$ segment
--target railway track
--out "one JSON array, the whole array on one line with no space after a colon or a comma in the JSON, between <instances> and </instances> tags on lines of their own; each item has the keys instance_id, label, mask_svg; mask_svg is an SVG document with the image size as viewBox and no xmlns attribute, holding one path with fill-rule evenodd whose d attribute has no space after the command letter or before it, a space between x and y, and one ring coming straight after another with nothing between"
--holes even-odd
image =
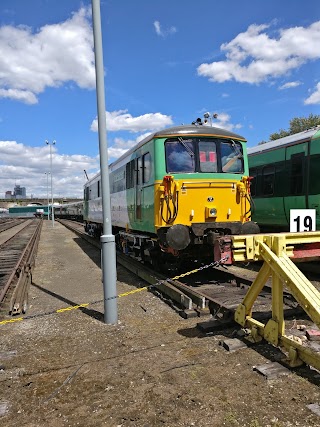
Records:
<instances>
[{"instance_id":1,"label":"railway track","mask_svg":"<svg viewBox=\"0 0 320 427\"><path fill-rule=\"evenodd\" d=\"M0 218L0 233L5 231L18 225L26 221L24 220L26 219L8 218Z\"/></svg>"},{"instance_id":2,"label":"railway track","mask_svg":"<svg viewBox=\"0 0 320 427\"><path fill-rule=\"evenodd\" d=\"M28 304L28 291L32 278L32 272L35 262L35 257L43 221L37 219L25 221L25 225L22 229L20 226L16 233L7 238L4 242L0 244L0 316L11 315L25 312Z\"/></svg>"},{"instance_id":3,"label":"railway track","mask_svg":"<svg viewBox=\"0 0 320 427\"><path fill-rule=\"evenodd\" d=\"M157 272L133 258L118 252L116 261L143 279L156 291L167 296L176 307L182 317L188 317L206 315L210 314L224 321L232 319L236 308L243 299L249 287L255 279L257 272L240 267L220 267L217 262L206 266L201 266L189 272L169 278ZM262 319L270 317L272 306L270 291L268 284L257 299L255 306L256 311L259 312L258 317ZM100 249L100 242L87 235L83 230L83 224L65 220L60 220L61 223ZM285 301L285 313L287 317L298 314L301 310L289 291L284 293Z\"/></svg>"}]
</instances>

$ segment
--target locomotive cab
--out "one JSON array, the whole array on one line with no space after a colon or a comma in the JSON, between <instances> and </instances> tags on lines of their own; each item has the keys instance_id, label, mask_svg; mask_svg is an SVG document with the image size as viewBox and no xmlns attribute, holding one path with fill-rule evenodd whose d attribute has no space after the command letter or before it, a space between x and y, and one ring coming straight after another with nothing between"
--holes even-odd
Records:
<instances>
[{"instance_id":1,"label":"locomotive cab","mask_svg":"<svg viewBox=\"0 0 320 427\"><path fill-rule=\"evenodd\" d=\"M209 135L174 136L166 139L164 143L166 173L159 188L159 210L160 214L156 219L159 225L157 233L162 251L175 256L197 258L200 254L202 258L218 257L223 253L226 246L230 247L230 237L225 237L234 234L251 234L259 232L259 227L250 220L251 215L250 185L246 155L245 140L236 135ZM232 263L231 254L229 254L227 263ZM222 248L221 252L216 248Z\"/></svg>"}]
</instances>

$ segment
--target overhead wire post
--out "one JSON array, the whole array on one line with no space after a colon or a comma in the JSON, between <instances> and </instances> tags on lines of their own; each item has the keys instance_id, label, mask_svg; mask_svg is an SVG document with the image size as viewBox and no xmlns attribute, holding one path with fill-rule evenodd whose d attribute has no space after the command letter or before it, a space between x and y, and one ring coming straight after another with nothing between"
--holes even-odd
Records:
<instances>
[{"instance_id":1,"label":"overhead wire post","mask_svg":"<svg viewBox=\"0 0 320 427\"><path fill-rule=\"evenodd\" d=\"M102 43L100 0L92 0L92 14L95 58L96 80L98 119L99 148L100 154L101 184L102 196L103 224L103 234L100 239L101 241L101 262L104 297L104 322L108 324L114 324L118 322L117 305L116 280L116 261L115 238L112 234L111 213L108 162L108 151L106 131L106 117L104 79L103 54Z\"/></svg>"}]
</instances>

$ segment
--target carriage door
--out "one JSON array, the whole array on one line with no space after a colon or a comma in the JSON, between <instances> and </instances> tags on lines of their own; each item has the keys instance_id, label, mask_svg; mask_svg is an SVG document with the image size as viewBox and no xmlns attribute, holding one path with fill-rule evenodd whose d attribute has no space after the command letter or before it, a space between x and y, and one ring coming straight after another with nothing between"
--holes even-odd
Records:
<instances>
[{"instance_id":1,"label":"carriage door","mask_svg":"<svg viewBox=\"0 0 320 427\"><path fill-rule=\"evenodd\" d=\"M136 202L135 219L137 220L141 220L142 216L141 195L142 197L142 157L140 157L136 159Z\"/></svg>"},{"instance_id":2,"label":"carriage door","mask_svg":"<svg viewBox=\"0 0 320 427\"><path fill-rule=\"evenodd\" d=\"M288 175L288 185L284 199L285 210L288 222L290 218L290 209L304 209L308 208L307 190L308 184L307 179L308 173L307 168L308 142L286 148L286 171Z\"/></svg>"}]
</instances>

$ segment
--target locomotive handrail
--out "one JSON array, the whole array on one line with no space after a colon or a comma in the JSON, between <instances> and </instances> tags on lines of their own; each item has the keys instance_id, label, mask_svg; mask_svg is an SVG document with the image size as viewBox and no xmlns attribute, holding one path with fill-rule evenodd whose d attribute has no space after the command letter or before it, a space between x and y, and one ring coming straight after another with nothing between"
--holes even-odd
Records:
<instances>
[{"instance_id":1,"label":"locomotive handrail","mask_svg":"<svg viewBox=\"0 0 320 427\"><path fill-rule=\"evenodd\" d=\"M288 361L291 367L299 366L304 362L320 370L320 354L285 334L285 329L283 299L283 290L284 286L289 289L294 297L315 324L320 328L320 293L289 258L288 254L293 254L293 248L288 245L306 243L319 242L320 232L309 232L307 233L283 233L272 235L233 236L233 252L235 260L263 260L264 263L242 302L238 307L235 314L235 321L244 327L251 328L251 336L254 342L258 342L263 338L275 346L284 347L288 353ZM253 304L271 275L272 281L271 291L272 295L272 316L265 325L252 317ZM240 248L243 244L247 245L246 249Z\"/></svg>"}]
</instances>

